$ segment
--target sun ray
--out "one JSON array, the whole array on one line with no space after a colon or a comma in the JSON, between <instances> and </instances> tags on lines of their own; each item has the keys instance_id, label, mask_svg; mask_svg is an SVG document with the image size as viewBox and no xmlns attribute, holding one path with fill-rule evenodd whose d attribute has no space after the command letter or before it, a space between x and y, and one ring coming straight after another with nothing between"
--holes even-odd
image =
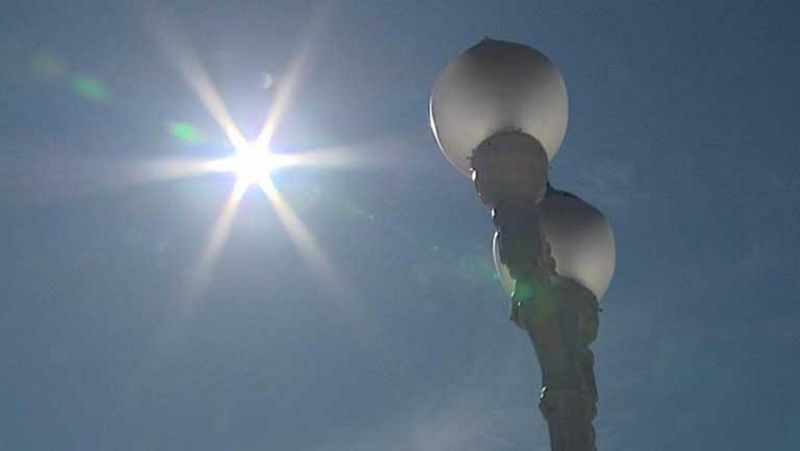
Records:
<instances>
[{"instance_id":1,"label":"sun ray","mask_svg":"<svg viewBox=\"0 0 800 451\"><path fill-rule=\"evenodd\" d=\"M171 180L201 175L211 172L220 172L221 170L217 165L216 160L212 160L196 158L160 158L133 165L129 172L132 183L143 183L147 182Z\"/></svg>"},{"instance_id":2,"label":"sun ray","mask_svg":"<svg viewBox=\"0 0 800 451\"><path fill-rule=\"evenodd\" d=\"M319 246L315 238L289 205L271 181L268 180L259 184L259 186L273 206L278 217L298 251L322 286L328 293L328 298L333 301L343 314L358 331L358 335L361 339L359 344L366 349L371 349L375 346L380 347L381 322L370 304L366 303L346 284L341 276Z\"/></svg>"},{"instance_id":3,"label":"sun ray","mask_svg":"<svg viewBox=\"0 0 800 451\"><path fill-rule=\"evenodd\" d=\"M279 156L284 167L296 167L335 168L347 168L366 167L371 165L366 159L349 151L345 146L341 148L328 148L294 152L290 154L275 155Z\"/></svg>"},{"instance_id":4,"label":"sun ray","mask_svg":"<svg viewBox=\"0 0 800 451\"><path fill-rule=\"evenodd\" d=\"M409 157L411 148L427 141L429 136L425 135L420 138L416 137L385 136L355 143L313 148L281 155L284 166L296 166L338 169L365 168L389 168L408 167L416 163Z\"/></svg>"},{"instance_id":5,"label":"sun ray","mask_svg":"<svg viewBox=\"0 0 800 451\"><path fill-rule=\"evenodd\" d=\"M279 82L274 102L254 144L259 148L264 149L268 148L274 134L288 106L305 67L319 28L319 19L312 22L310 31L290 63L286 73Z\"/></svg>"},{"instance_id":6,"label":"sun ray","mask_svg":"<svg viewBox=\"0 0 800 451\"><path fill-rule=\"evenodd\" d=\"M233 120L224 101L218 93L192 46L177 32L174 24L170 26L163 14L152 13L147 16L148 20L146 24L151 31L158 46L171 63L175 67L204 106L216 121L235 148L239 148L245 145L246 141L240 130Z\"/></svg>"},{"instance_id":7,"label":"sun ray","mask_svg":"<svg viewBox=\"0 0 800 451\"><path fill-rule=\"evenodd\" d=\"M271 181L267 180L258 185L272 204L277 215L296 247L316 275L320 277L326 288L331 289L339 300L348 299L353 299L352 293L342 281L336 270L318 245L315 238L289 205Z\"/></svg>"},{"instance_id":8,"label":"sun ray","mask_svg":"<svg viewBox=\"0 0 800 451\"><path fill-rule=\"evenodd\" d=\"M19 177L20 182L15 185L14 203L46 203L58 200L74 199L103 192L112 192L152 183L202 175L207 173L220 171L215 162L199 158L152 158L148 159L128 158L98 158L88 159L73 155L67 150L53 157L43 158L34 156L25 164L2 166L4 161L0 161L0 174L14 174ZM0 180L0 190L7 187ZM8 194L11 189L4 189Z\"/></svg>"},{"instance_id":9,"label":"sun ray","mask_svg":"<svg viewBox=\"0 0 800 451\"><path fill-rule=\"evenodd\" d=\"M237 181L228 197L218 218L211 230L204 249L198 261L190 274L189 288L191 293L199 293L207 286L210 275L215 266L222 249L229 235L232 223L239 205L244 195L248 188L247 184L241 181Z\"/></svg>"}]
</instances>

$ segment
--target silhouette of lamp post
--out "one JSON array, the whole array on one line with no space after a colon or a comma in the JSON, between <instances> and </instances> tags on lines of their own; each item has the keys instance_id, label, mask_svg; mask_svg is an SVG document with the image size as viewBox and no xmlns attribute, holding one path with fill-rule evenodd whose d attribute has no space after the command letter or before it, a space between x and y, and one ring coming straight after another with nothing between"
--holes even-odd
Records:
<instances>
[{"instance_id":1,"label":"silhouette of lamp post","mask_svg":"<svg viewBox=\"0 0 800 451\"><path fill-rule=\"evenodd\" d=\"M592 422L596 415L597 392L593 373L594 357L589 347L598 333L598 300L605 292L613 275L615 260L614 237L608 221L597 209L572 194L554 189L548 180L548 164L558 151L566 130L568 108L566 88L558 68L542 53L522 44L486 39L462 54L445 68L435 84L430 101L430 123L437 142L450 164L473 180L479 199L491 209L495 232L493 246L495 264L503 286L511 296L511 320L530 335L541 368L542 384L539 407L547 421L552 451L583 451L596 449Z\"/></svg>"}]
</instances>

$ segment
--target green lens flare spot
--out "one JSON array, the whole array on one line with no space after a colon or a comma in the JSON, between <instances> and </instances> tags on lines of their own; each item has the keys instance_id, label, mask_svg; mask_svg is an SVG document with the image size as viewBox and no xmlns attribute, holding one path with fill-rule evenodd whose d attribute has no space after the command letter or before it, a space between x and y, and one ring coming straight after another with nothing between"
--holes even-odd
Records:
<instances>
[{"instance_id":1,"label":"green lens flare spot","mask_svg":"<svg viewBox=\"0 0 800 451\"><path fill-rule=\"evenodd\" d=\"M514 292L512 296L514 300L524 303L530 300L534 297L534 289L533 284L522 280L517 280L515 285Z\"/></svg>"},{"instance_id":2,"label":"green lens flare spot","mask_svg":"<svg viewBox=\"0 0 800 451\"><path fill-rule=\"evenodd\" d=\"M169 124L170 134L177 139L188 144L195 144L203 141L203 135L198 129L187 123L183 122L173 122Z\"/></svg>"},{"instance_id":3,"label":"green lens flare spot","mask_svg":"<svg viewBox=\"0 0 800 451\"><path fill-rule=\"evenodd\" d=\"M75 93L88 100L96 102L106 101L109 96L109 91L105 84L99 80L95 78L87 76L77 76L72 79L72 87Z\"/></svg>"}]
</instances>

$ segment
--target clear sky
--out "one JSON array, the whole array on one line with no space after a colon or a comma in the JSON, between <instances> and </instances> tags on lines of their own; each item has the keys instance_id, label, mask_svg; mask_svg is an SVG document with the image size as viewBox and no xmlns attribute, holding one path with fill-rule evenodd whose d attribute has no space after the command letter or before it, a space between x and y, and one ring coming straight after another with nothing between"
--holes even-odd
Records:
<instances>
[{"instance_id":1,"label":"clear sky","mask_svg":"<svg viewBox=\"0 0 800 451\"><path fill-rule=\"evenodd\" d=\"M574 192L603 210L613 222L618 244L617 274L603 301L596 370L600 393L597 443L603 450L800 450L800 315L798 271L800 68L799 12L793 2L493 1L362 1L313 3L302 1L173 1L146 8L134 2L30 0L3 4L0 35L0 450L138 450L459 451L548 449L545 425L537 409L539 370L528 337L508 321L508 302L494 277L490 253L491 221L468 180L446 164L428 129L427 100L437 75L451 59L486 35L530 44L548 54L563 71L570 97L570 125L551 174L555 187ZM277 209L257 188L246 192L216 257L204 260L211 233L234 183L229 173L165 180L153 177L162 160L221 158L231 153L224 134L182 75L171 47L192 48L245 137L254 138L290 78L297 82L271 143L275 153L349 156L346 165L288 167L274 172L273 183L307 229L308 236L287 233ZM291 65L303 48L308 49L294 78Z\"/></svg>"}]
</instances>

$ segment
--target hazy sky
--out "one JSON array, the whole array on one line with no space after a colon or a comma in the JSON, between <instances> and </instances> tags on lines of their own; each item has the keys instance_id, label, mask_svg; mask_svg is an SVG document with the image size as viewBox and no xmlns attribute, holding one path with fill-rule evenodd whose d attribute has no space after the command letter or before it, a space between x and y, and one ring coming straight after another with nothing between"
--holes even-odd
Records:
<instances>
[{"instance_id":1,"label":"hazy sky","mask_svg":"<svg viewBox=\"0 0 800 451\"><path fill-rule=\"evenodd\" d=\"M151 6L103 1L33 1L4 3L0 20L0 230L0 450L137 450L458 451L547 449L546 428L536 406L540 380L535 356L525 334L508 322L508 302L494 278L490 252L491 220L466 178L447 165L428 130L427 100L437 75L451 59L486 35L530 44L548 54L562 69L570 96L570 125L551 174L555 187L574 192L603 210L613 222L618 246L617 274L603 301L600 336L595 345L599 391L598 443L601 450L800 450L800 311L797 269L799 204L800 34L792 2L492 1L211 2L186 0ZM229 174L209 174L173 180L153 180L155 161L229 155L226 137L181 75L171 44L194 51L244 135L254 139L304 44L308 50L272 145L276 153L350 155L350 165L286 168L273 174L274 184L316 241L321 258L296 245L272 205L257 188L245 194L215 264L200 278L197 268L234 182Z\"/></svg>"}]
</instances>

